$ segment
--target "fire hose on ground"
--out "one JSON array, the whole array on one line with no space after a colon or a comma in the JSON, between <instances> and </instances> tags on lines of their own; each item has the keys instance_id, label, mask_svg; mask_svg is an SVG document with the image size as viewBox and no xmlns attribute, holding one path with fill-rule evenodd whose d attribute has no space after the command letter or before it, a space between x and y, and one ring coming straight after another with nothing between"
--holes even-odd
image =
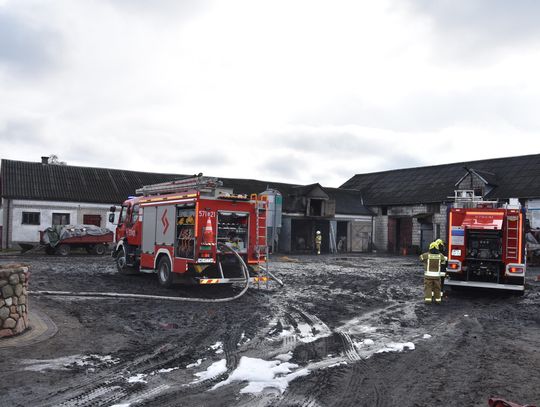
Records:
<instances>
[{"instance_id":1,"label":"fire hose on ground","mask_svg":"<svg viewBox=\"0 0 540 407\"><path fill-rule=\"evenodd\" d=\"M158 300L194 302L202 302L219 303L233 301L243 296L247 291L250 285L250 281L249 270L246 264L240 255L233 249L225 245L220 244L219 249L229 251L234 254L240 263L245 277L245 286L239 293L234 296L216 299L165 296L124 293L109 293L87 292L55 291L48 291L44 290L38 291L30 291L31 294L39 295L62 296L88 297L103 298L120 298ZM266 270L267 273L283 287L283 282Z\"/></svg>"}]
</instances>

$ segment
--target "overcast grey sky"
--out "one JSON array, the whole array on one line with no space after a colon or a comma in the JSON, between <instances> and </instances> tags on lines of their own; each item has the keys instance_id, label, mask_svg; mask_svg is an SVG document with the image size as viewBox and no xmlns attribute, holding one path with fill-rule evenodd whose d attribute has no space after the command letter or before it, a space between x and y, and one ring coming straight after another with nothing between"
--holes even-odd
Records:
<instances>
[{"instance_id":1,"label":"overcast grey sky","mask_svg":"<svg viewBox=\"0 0 540 407\"><path fill-rule=\"evenodd\" d=\"M353 0L349 1L167 0L48 0L0 0L0 158L35 161L52 152L68 164L175 173L204 173L210 175L339 186L356 173L487 158L540 153L540 116L537 112L540 100L540 0Z\"/></svg>"}]
</instances>

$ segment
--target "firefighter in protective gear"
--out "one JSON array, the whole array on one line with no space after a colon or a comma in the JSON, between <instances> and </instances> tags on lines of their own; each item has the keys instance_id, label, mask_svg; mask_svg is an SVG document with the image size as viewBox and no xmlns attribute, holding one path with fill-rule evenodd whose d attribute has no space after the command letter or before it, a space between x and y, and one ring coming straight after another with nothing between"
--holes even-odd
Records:
<instances>
[{"instance_id":1,"label":"firefighter in protective gear","mask_svg":"<svg viewBox=\"0 0 540 407\"><path fill-rule=\"evenodd\" d=\"M316 232L315 241L315 246L317 254L318 255L320 255L322 240L322 236L320 231L318 231Z\"/></svg>"},{"instance_id":2,"label":"firefighter in protective gear","mask_svg":"<svg viewBox=\"0 0 540 407\"><path fill-rule=\"evenodd\" d=\"M420 255L420 260L425 263L424 280L424 297L425 303L432 303L434 297L435 303L441 303L441 283L440 276L441 278L440 267L442 262L446 262L446 257L439 252L438 245L434 242L432 242L429 247L429 251Z\"/></svg>"},{"instance_id":3,"label":"firefighter in protective gear","mask_svg":"<svg viewBox=\"0 0 540 407\"><path fill-rule=\"evenodd\" d=\"M444 284L446 276L446 262L442 262L440 267L441 277L441 297L443 297L444 293ZM445 245L443 240L439 238L439 239L435 240L434 244L435 243L439 252L445 256L447 255Z\"/></svg>"}]
</instances>

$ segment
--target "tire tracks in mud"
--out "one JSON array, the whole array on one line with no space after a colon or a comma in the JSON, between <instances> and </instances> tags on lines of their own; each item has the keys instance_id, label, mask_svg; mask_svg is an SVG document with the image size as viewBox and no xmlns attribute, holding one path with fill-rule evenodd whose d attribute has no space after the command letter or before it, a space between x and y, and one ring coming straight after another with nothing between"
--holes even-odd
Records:
<instances>
[{"instance_id":1,"label":"tire tracks in mud","mask_svg":"<svg viewBox=\"0 0 540 407\"><path fill-rule=\"evenodd\" d=\"M96 374L92 374L87 378L78 381L76 385L61 389L49 395L47 403L39 404L37 399L35 405L47 406L78 407L101 405L107 405L127 399L135 398L140 400L150 398L158 391L165 391L169 386L165 384L159 384L151 389L147 389L146 383L139 382L129 383L128 378L138 374L152 378L150 375L162 368L182 364L191 359L192 355L189 351L178 354L176 345L169 343L165 343L149 352L130 360L126 357L121 363L108 368L103 368ZM193 339L202 341L207 334L201 334Z\"/></svg>"},{"instance_id":2,"label":"tire tracks in mud","mask_svg":"<svg viewBox=\"0 0 540 407\"><path fill-rule=\"evenodd\" d=\"M381 308L375 309L364 314L333 330L329 330L333 338L333 350L342 353L342 360L346 361L349 366L324 366L311 374L310 379L303 379L303 389L299 392L293 385L283 395L278 406L298 405L305 407L309 407L321 405L331 405L347 407L365 406L374 407L382 407L388 405L385 399L384 392L380 388L378 383L370 377L369 367L364 358L358 351L353 340L353 335L357 337L364 334L363 329L373 326L383 331L382 337L390 337L402 328L401 324L403 319L408 320L405 324L405 329L410 329L414 332L414 328L416 317L415 312L417 304L398 301ZM329 398L328 394L333 394L335 398ZM314 321L312 317L306 320ZM302 310L299 314L305 314ZM409 328L409 324L414 326Z\"/></svg>"}]
</instances>

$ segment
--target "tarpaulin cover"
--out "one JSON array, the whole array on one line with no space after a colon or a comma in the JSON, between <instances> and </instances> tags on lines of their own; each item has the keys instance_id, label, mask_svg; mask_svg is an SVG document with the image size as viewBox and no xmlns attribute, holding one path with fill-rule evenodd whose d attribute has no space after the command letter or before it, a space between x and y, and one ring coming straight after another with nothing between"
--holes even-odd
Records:
<instances>
[{"instance_id":1,"label":"tarpaulin cover","mask_svg":"<svg viewBox=\"0 0 540 407\"><path fill-rule=\"evenodd\" d=\"M112 233L109 229L100 227L93 225L56 225L45 229L43 236L43 243L54 247L62 240L73 237L90 235L95 236L100 236Z\"/></svg>"},{"instance_id":2,"label":"tarpaulin cover","mask_svg":"<svg viewBox=\"0 0 540 407\"><path fill-rule=\"evenodd\" d=\"M502 212L494 213L466 213L466 214L461 226L474 229L483 229L498 230L502 229L503 220L504 216Z\"/></svg>"}]
</instances>

